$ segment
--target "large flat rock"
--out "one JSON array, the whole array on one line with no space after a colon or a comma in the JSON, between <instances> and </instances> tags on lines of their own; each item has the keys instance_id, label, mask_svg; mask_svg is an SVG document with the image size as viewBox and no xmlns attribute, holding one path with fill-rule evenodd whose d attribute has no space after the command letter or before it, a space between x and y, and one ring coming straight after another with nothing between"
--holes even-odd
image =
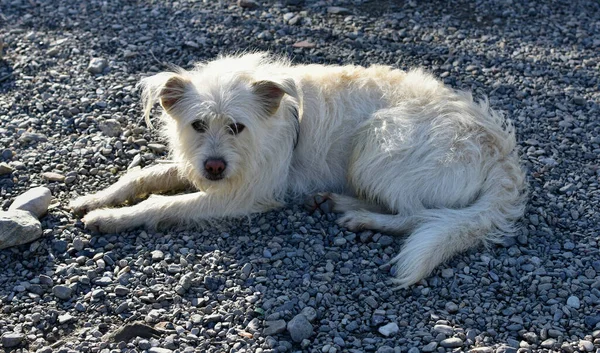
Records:
<instances>
[{"instance_id":1,"label":"large flat rock","mask_svg":"<svg viewBox=\"0 0 600 353\"><path fill-rule=\"evenodd\" d=\"M41 222L29 211L19 210L11 210L4 212L0 212L0 249L6 248L31 242L39 238L42 234Z\"/></svg>"}]
</instances>

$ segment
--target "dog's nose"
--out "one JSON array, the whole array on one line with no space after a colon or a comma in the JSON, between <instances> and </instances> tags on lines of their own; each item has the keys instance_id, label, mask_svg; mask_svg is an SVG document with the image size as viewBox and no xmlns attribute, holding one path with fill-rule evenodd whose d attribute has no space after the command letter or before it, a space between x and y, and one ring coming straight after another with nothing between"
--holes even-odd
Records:
<instances>
[{"instance_id":1,"label":"dog's nose","mask_svg":"<svg viewBox=\"0 0 600 353\"><path fill-rule=\"evenodd\" d=\"M217 176L221 174L226 168L226 162L222 159L207 159L204 164L205 169L209 174L213 176Z\"/></svg>"}]
</instances>

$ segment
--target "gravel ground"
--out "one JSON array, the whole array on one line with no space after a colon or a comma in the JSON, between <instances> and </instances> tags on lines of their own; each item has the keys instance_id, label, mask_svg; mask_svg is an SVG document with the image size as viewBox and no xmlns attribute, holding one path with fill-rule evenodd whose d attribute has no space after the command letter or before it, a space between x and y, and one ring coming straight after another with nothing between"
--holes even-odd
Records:
<instances>
[{"instance_id":1,"label":"gravel ground","mask_svg":"<svg viewBox=\"0 0 600 353\"><path fill-rule=\"evenodd\" d=\"M0 39L0 160L14 170L0 177L0 206L6 211L16 196L36 186L47 186L55 197L48 214L42 219L43 237L32 243L0 251L0 333L4 350L18 352L380 352L435 352L598 351L600 347L600 223L598 182L600 177L600 3L596 1L529 2L512 0L444 1L248 1L87 0L0 0ZM134 87L139 78L168 68L167 63L187 67L222 53L256 48L286 54L303 63L387 63L404 69L422 65L454 87L474 90L477 96L488 95L492 104L514 120L530 184L530 204L517 237L507 239L504 246L468 252L453 259L424 281L407 290L394 291L386 284L391 269L384 264L398 251L402 240L368 232L353 234L337 227L333 215L309 215L298 205L245 220L224 223L204 230L171 230L163 234L140 231L93 237L65 207L70 198L108 186L130 166L146 166L165 156L163 141L142 122L139 96Z\"/></svg>"}]
</instances>

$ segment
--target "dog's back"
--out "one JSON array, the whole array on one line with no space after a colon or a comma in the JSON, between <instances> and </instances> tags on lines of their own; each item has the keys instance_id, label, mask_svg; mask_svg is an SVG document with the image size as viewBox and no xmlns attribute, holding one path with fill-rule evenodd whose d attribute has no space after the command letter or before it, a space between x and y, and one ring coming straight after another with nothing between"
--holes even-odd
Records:
<instances>
[{"instance_id":1,"label":"dog's back","mask_svg":"<svg viewBox=\"0 0 600 353\"><path fill-rule=\"evenodd\" d=\"M329 194L337 206L333 210L346 213L338 222L352 230L374 229L392 233L412 232L401 253L395 258L397 285L407 286L428 275L437 265L458 253L481 243L498 242L513 231L512 222L524 213L524 174L519 165L513 128L497 113L489 109L487 102L476 103L470 94L453 91L421 70L406 72L380 66L366 68L351 66L337 67L301 66L291 70L303 96L303 115L300 127L300 142L293 158L290 188L300 193L324 190L342 193L355 199Z\"/></svg>"}]
</instances>

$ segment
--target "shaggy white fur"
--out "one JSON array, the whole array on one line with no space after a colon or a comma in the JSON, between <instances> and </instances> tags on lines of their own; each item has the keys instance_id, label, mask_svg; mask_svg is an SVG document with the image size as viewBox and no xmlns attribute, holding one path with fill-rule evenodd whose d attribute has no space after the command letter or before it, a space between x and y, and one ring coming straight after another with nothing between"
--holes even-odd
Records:
<instances>
[{"instance_id":1,"label":"shaggy white fur","mask_svg":"<svg viewBox=\"0 0 600 353\"><path fill-rule=\"evenodd\" d=\"M258 53L224 57L198 66L192 70L160 74L141 80L146 119L156 101L163 105L162 132L168 140L175 164L156 166L123 176L118 183L103 191L74 200L71 206L76 212L85 213L84 222L88 228L103 232L115 232L139 226L153 227L170 224L193 224L217 217L242 216L275 208L288 200L320 192L307 203L315 209L324 202L332 203L333 211L344 213L337 222L351 230L372 229L390 233L410 233L401 251L391 262L396 266L395 284L404 288L429 275L434 268L457 253L483 243L498 242L513 231L513 221L523 216L525 201L525 177L519 165L513 127L483 102L474 102L470 94L454 91L421 70L405 72L385 66L360 67L354 66L291 65L288 61ZM156 196L132 206L116 209L102 207L118 205L150 193L185 189L192 184L198 192L173 196ZM220 174L207 167L207 161L216 161L225 168Z\"/></svg>"}]
</instances>

